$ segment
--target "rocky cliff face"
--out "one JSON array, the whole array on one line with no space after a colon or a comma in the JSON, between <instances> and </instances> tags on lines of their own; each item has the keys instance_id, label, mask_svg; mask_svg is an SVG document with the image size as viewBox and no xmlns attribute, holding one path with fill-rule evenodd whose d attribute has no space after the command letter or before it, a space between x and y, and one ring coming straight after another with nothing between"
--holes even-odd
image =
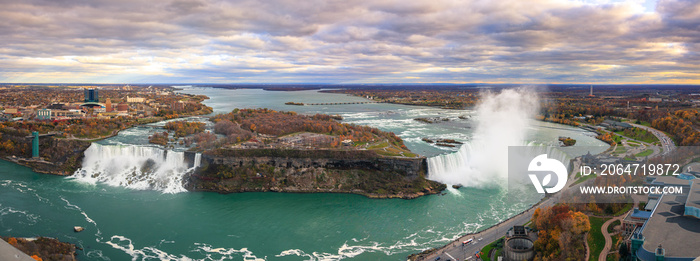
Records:
<instances>
[{"instance_id":1,"label":"rocky cliff face","mask_svg":"<svg viewBox=\"0 0 700 261\"><path fill-rule=\"evenodd\" d=\"M4 156L8 159L20 164L30 167L37 172L59 175L71 175L80 167L85 150L89 147L91 143L87 141L64 139L50 137L40 138L40 155L41 159L31 159L31 140L22 136L17 136L3 135L2 140L11 140L15 145L13 151L8 151L0 150L0 155Z\"/></svg>"},{"instance_id":2,"label":"rocky cliff face","mask_svg":"<svg viewBox=\"0 0 700 261\"><path fill-rule=\"evenodd\" d=\"M332 151L315 151L312 155L302 151L293 151L256 153L247 149L244 153L206 153L202 155L202 164L198 171L186 178L186 189L197 191L214 191L223 193L257 191L302 192L331 192L360 194L375 198L414 198L422 195L437 193L444 189L445 185L424 179L427 168L425 158L388 158L377 156L344 154Z\"/></svg>"}]
</instances>

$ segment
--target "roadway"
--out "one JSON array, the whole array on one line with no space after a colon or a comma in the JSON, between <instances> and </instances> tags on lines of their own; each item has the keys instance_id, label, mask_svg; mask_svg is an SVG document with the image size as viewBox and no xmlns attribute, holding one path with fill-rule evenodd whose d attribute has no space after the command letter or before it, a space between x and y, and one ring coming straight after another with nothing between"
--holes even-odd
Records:
<instances>
[{"instance_id":1,"label":"roadway","mask_svg":"<svg viewBox=\"0 0 700 261\"><path fill-rule=\"evenodd\" d=\"M641 125L637 124L631 124L632 126L644 129L650 132L656 136L660 141L663 149L662 155L667 153L676 149L676 146L672 139L669 137L664 133L658 130L651 127Z\"/></svg>"},{"instance_id":2,"label":"roadway","mask_svg":"<svg viewBox=\"0 0 700 261\"><path fill-rule=\"evenodd\" d=\"M475 257L475 253L494 241L504 236L507 231L514 226L519 225L523 225L530 221L536 207L553 206L558 198L558 194L542 201L537 205L509 219L487 229L479 232L463 236L451 243L432 253L424 258L418 260L434 260L438 257L442 260L480 260ZM473 238L473 243L462 247L462 242ZM486 255L489 253L482 253Z\"/></svg>"},{"instance_id":3,"label":"roadway","mask_svg":"<svg viewBox=\"0 0 700 261\"><path fill-rule=\"evenodd\" d=\"M463 236L423 258L417 260L434 260L438 257L442 260L480 260L475 257L475 253L499 238L504 236L507 231L514 226L519 225L523 225L531 220L535 208L550 207L557 203L562 192L571 189L575 189L582 184L572 186L576 179L575 176L576 171L572 171L569 178L565 189L543 200L526 211L487 229L479 232ZM652 132L661 142L663 151L662 154L677 149L672 140L664 133L653 128L636 124L631 125L642 128ZM462 242L471 238L475 241L471 245L462 246ZM574 170L580 162L577 161L574 164ZM489 253L483 253L485 256ZM636 199L634 204L637 205Z\"/></svg>"},{"instance_id":4,"label":"roadway","mask_svg":"<svg viewBox=\"0 0 700 261\"><path fill-rule=\"evenodd\" d=\"M572 171L569 175L566 186L563 190L544 199L527 210L507 220L480 232L463 236L434 252L424 258L417 260L434 260L438 257L442 260L480 260L475 257L475 253L496 240L504 236L507 231L514 226L519 225L524 225L530 221L536 208L551 207L558 203L563 192L572 189L576 189L584 183L574 184L577 180L576 171ZM471 238L474 240L474 243L466 246L462 246L462 242ZM581 163L579 159L574 161L574 165L573 169L577 169ZM489 253L483 253L485 256Z\"/></svg>"}]
</instances>

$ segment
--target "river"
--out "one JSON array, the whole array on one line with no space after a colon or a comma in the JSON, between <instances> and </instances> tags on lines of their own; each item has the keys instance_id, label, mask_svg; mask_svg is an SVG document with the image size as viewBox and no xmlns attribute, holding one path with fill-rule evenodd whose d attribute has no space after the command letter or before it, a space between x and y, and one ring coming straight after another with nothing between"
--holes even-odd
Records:
<instances>
[{"instance_id":1,"label":"river","mask_svg":"<svg viewBox=\"0 0 700 261\"><path fill-rule=\"evenodd\" d=\"M347 194L242 193L225 195L201 192L182 192L169 179L192 167L162 159L155 167L163 166L158 178L148 177L144 186L130 186L142 180L99 180L89 174L66 177L38 174L27 168L0 160L0 235L20 237L48 236L76 244L84 250L78 252L79 260L333 260L347 259L368 260L404 260L407 255L444 244L460 235L486 228L528 208L540 199L539 195L533 194L515 198L509 197L500 185L487 183L458 189L448 189L444 195L433 195L411 200L393 199L369 199L363 196ZM345 122L372 126L397 133L412 151L430 157L442 157L459 149L434 146L421 141L421 137L448 138L470 143L475 114L473 110L450 110L389 104L370 104L327 106L303 106L283 105L289 101L309 103L367 101L363 98L312 91L281 92L252 89L233 90L185 87L183 92L211 96L205 103L214 108L214 113L230 112L234 108L266 108L311 113L341 114ZM110 139L98 142L86 157L93 159L87 169L129 168L138 166L139 158L158 154L159 148L149 148L140 156L131 149L118 149L130 146L144 147L147 135L155 130L144 128L131 128ZM530 140L542 144L556 144L557 136L569 136L577 140L577 146L600 146L602 151L606 146L581 129L536 121L531 128ZM437 124L427 124L414 121L416 117L447 117L449 121ZM104 164L110 159L119 159L127 168ZM72 231L73 226L84 226L86 230L78 234ZM584 154L574 149L569 153ZM166 186L148 186L162 183Z\"/></svg>"}]
</instances>

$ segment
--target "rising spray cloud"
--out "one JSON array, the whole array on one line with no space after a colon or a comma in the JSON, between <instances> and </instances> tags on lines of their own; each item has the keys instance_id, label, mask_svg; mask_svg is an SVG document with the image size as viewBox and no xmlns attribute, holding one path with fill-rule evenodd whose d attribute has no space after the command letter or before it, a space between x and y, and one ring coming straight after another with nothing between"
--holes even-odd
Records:
<instances>
[{"instance_id":1,"label":"rising spray cloud","mask_svg":"<svg viewBox=\"0 0 700 261\"><path fill-rule=\"evenodd\" d=\"M491 92L482 92L480 104L476 107L476 126L471 142L464 144L457 152L433 157L428 159L429 174L427 178L446 184L456 184L466 186L477 186L507 180L508 146L520 146L527 145L526 139L531 128L532 121L539 109L539 99L537 93L531 88L518 88L516 89L507 89L497 93Z\"/></svg>"}]
</instances>

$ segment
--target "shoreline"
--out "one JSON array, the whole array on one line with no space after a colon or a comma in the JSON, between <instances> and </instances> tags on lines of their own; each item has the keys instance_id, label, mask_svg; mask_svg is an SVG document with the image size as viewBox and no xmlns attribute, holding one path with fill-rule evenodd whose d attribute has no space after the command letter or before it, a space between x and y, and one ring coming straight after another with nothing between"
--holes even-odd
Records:
<instances>
[{"instance_id":1,"label":"shoreline","mask_svg":"<svg viewBox=\"0 0 700 261\"><path fill-rule=\"evenodd\" d=\"M531 206L527 209L521 212L495 224L489 227L475 232L462 235L446 244L442 246L425 250L419 253L415 253L408 256L407 258L412 261L427 260L426 258L432 254L438 252L443 251L449 247L455 245L471 236L475 236L491 232L493 232L488 230L498 229L503 224L509 222L526 214L528 214L548 200L552 199L551 195L544 197L539 201Z\"/></svg>"},{"instance_id":2,"label":"shoreline","mask_svg":"<svg viewBox=\"0 0 700 261\"><path fill-rule=\"evenodd\" d=\"M337 191L318 189L320 190L285 190L287 189L253 190L254 189L242 191L226 193L218 191L212 190L189 190L188 188L187 192L201 192L212 193L225 194L248 193L273 193L296 194L343 194L363 196L370 199L400 199L409 200L418 198L423 196L436 195L440 195L442 191L435 190L428 193L418 192L419 193L401 194L383 194L369 193L358 191L355 192L351 191Z\"/></svg>"}]
</instances>

